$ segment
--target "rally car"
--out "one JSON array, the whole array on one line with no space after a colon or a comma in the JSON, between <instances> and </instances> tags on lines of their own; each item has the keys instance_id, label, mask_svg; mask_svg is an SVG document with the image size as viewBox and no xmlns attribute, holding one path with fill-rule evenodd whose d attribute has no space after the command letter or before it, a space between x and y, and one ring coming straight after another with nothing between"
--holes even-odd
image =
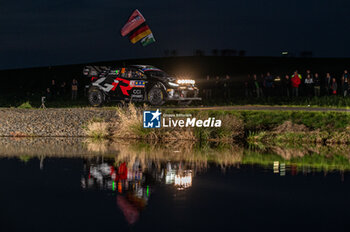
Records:
<instances>
[{"instance_id":1,"label":"rally car","mask_svg":"<svg viewBox=\"0 0 350 232\"><path fill-rule=\"evenodd\" d=\"M89 103L93 106L100 106L107 101L144 102L159 106L167 102L172 101L181 104L189 104L195 100L202 100L198 96L199 91L195 84L195 80L185 79L177 79L169 75L163 71L153 66L147 65L129 65L131 66L117 68L102 66L86 66L83 71L83 75L89 78L90 84L85 87L88 89L87 94Z\"/></svg>"}]
</instances>

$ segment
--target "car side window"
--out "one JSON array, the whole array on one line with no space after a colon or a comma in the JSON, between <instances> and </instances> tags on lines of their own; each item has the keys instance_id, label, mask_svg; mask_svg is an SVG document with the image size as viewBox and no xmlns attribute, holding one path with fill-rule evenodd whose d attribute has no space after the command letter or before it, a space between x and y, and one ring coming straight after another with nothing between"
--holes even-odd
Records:
<instances>
[{"instance_id":1,"label":"car side window","mask_svg":"<svg viewBox=\"0 0 350 232\"><path fill-rule=\"evenodd\" d=\"M145 79L146 78L144 74L141 72L137 70L133 70L133 77L139 79Z\"/></svg>"},{"instance_id":2,"label":"car side window","mask_svg":"<svg viewBox=\"0 0 350 232\"><path fill-rule=\"evenodd\" d=\"M128 70L125 68L121 68L119 72L119 75L118 76L122 78L127 78L128 74Z\"/></svg>"}]
</instances>

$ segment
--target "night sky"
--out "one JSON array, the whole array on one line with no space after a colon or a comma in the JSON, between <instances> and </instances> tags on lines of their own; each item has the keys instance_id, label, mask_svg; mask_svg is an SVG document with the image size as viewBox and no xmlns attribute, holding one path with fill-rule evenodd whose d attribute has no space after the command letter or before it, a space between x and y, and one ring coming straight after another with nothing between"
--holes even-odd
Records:
<instances>
[{"instance_id":1,"label":"night sky","mask_svg":"<svg viewBox=\"0 0 350 232\"><path fill-rule=\"evenodd\" d=\"M166 49L177 50L179 55L192 55L195 49L202 49L209 55L212 49L229 49L246 50L248 56L279 56L282 51L286 50L297 54L305 50L312 51L315 57L349 57L350 51L350 0L242 0L214 1L207 0L197 1L182 1L146 0L127 1L109 0L16 0L12 1L0 0L0 69L67 64L134 58L163 56ZM143 14L155 36L157 42L144 48L140 44L132 45L127 38L121 37L120 30L132 12L136 7Z\"/></svg>"}]
</instances>

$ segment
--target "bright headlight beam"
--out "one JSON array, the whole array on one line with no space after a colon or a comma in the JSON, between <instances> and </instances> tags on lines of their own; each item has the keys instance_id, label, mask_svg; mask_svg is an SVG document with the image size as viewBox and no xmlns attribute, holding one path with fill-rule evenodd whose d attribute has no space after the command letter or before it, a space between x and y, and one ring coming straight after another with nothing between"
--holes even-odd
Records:
<instances>
[{"instance_id":1,"label":"bright headlight beam","mask_svg":"<svg viewBox=\"0 0 350 232\"><path fill-rule=\"evenodd\" d=\"M181 84L195 84L195 80L187 79L180 79L176 81L178 82L176 83Z\"/></svg>"}]
</instances>

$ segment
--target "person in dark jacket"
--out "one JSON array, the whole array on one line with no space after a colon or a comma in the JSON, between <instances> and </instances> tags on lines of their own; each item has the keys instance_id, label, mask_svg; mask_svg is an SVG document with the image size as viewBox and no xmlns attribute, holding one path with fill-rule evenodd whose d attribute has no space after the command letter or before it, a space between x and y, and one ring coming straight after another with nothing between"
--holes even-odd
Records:
<instances>
[{"instance_id":1,"label":"person in dark jacket","mask_svg":"<svg viewBox=\"0 0 350 232\"><path fill-rule=\"evenodd\" d=\"M289 75L285 75L285 76L282 82L283 93L281 94L284 96L290 97L291 93L291 81Z\"/></svg>"},{"instance_id":2,"label":"person in dark jacket","mask_svg":"<svg viewBox=\"0 0 350 232\"><path fill-rule=\"evenodd\" d=\"M332 93L331 91L332 95L336 95L337 93L338 86L337 83L336 78L333 77L332 79L331 88L330 86Z\"/></svg>"},{"instance_id":3,"label":"person in dark jacket","mask_svg":"<svg viewBox=\"0 0 350 232\"><path fill-rule=\"evenodd\" d=\"M326 77L324 79L324 94L326 95L330 95L331 93L331 89L332 79L330 73L326 73Z\"/></svg>"},{"instance_id":4,"label":"person in dark jacket","mask_svg":"<svg viewBox=\"0 0 350 232\"><path fill-rule=\"evenodd\" d=\"M267 73L264 79L264 86L266 90L266 94L267 96L271 96L272 94L272 88L274 87L273 83L274 85L274 77L270 74L272 73L268 72Z\"/></svg>"},{"instance_id":5,"label":"person in dark jacket","mask_svg":"<svg viewBox=\"0 0 350 232\"><path fill-rule=\"evenodd\" d=\"M343 96L346 97L348 93L349 83L349 78L350 78L349 74L347 70L344 70L344 71L341 82L342 84L342 88Z\"/></svg>"},{"instance_id":6,"label":"person in dark jacket","mask_svg":"<svg viewBox=\"0 0 350 232\"><path fill-rule=\"evenodd\" d=\"M203 88L204 96L206 100L211 99L212 99L212 91L213 85L212 87L213 83L212 78L208 75L207 74L206 79L203 84Z\"/></svg>"},{"instance_id":7,"label":"person in dark jacket","mask_svg":"<svg viewBox=\"0 0 350 232\"><path fill-rule=\"evenodd\" d=\"M318 72L317 74L316 72L314 75L314 96L319 97L320 95L320 88L321 82L319 76Z\"/></svg>"},{"instance_id":8,"label":"person in dark jacket","mask_svg":"<svg viewBox=\"0 0 350 232\"><path fill-rule=\"evenodd\" d=\"M54 79L52 79L51 82L50 90L52 99L53 99L56 97L58 90L57 92L57 87L56 83Z\"/></svg>"},{"instance_id":9,"label":"person in dark jacket","mask_svg":"<svg viewBox=\"0 0 350 232\"><path fill-rule=\"evenodd\" d=\"M73 100L77 100L78 90L78 83L76 79L74 79L72 80L71 89L71 99Z\"/></svg>"},{"instance_id":10,"label":"person in dark jacket","mask_svg":"<svg viewBox=\"0 0 350 232\"><path fill-rule=\"evenodd\" d=\"M262 92L262 86L261 81L259 81L256 74L254 74L253 77L253 85L254 93L257 98L259 98L263 95Z\"/></svg>"},{"instance_id":11,"label":"person in dark jacket","mask_svg":"<svg viewBox=\"0 0 350 232\"><path fill-rule=\"evenodd\" d=\"M229 100L231 97L231 82L229 74L228 76L227 74L223 80L224 96L225 100Z\"/></svg>"}]
</instances>

